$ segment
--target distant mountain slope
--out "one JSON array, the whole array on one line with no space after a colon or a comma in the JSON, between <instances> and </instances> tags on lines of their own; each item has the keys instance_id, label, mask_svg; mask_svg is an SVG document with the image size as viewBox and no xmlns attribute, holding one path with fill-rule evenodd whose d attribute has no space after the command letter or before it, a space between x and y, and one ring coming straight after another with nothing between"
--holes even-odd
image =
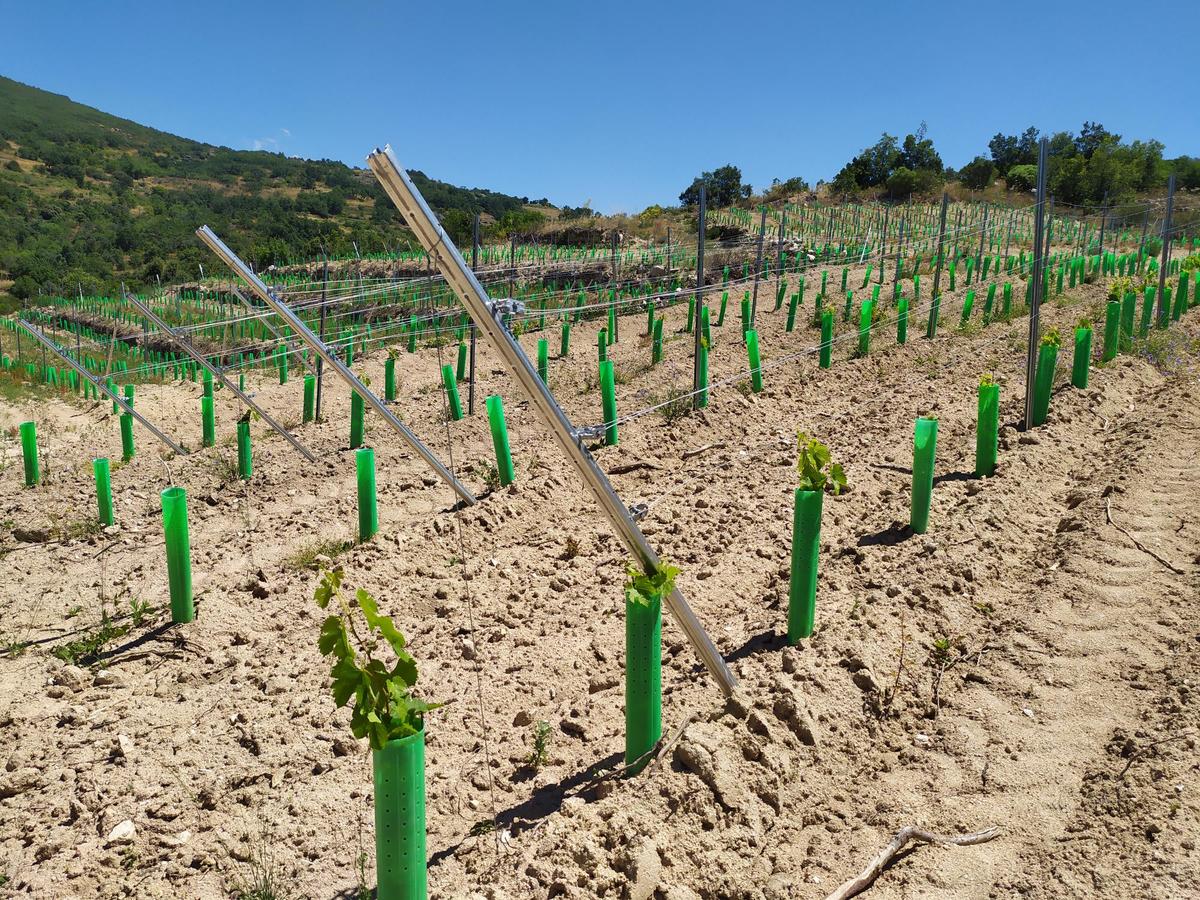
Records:
<instances>
[{"instance_id":1,"label":"distant mountain slope","mask_svg":"<svg viewBox=\"0 0 1200 900\"><path fill-rule=\"evenodd\" d=\"M79 282L87 293L122 278L135 286L196 277L199 263L216 264L194 238L194 228L207 222L260 265L318 256L324 246L332 256L352 253L352 241L365 253L408 244L412 237L369 173L331 160L310 161L262 151L231 150L171 135L0 76L0 292L23 298L43 289L74 292ZM473 213L519 227L537 216L528 198L452 186L413 171L413 177L455 238L468 239Z\"/></svg>"}]
</instances>

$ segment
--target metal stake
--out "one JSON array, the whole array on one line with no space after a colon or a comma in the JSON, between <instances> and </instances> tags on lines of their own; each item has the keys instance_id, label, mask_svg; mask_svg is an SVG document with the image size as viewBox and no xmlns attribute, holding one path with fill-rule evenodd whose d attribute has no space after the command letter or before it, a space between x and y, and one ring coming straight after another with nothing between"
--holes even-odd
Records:
<instances>
[{"instance_id":1,"label":"metal stake","mask_svg":"<svg viewBox=\"0 0 1200 900\"><path fill-rule=\"evenodd\" d=\"M1031 295L1030 302L1025 402L1024 430L1031 430L1033 426L1033 412L1039 337L1039 319L1042 285L1043 225L1046 197L1046 176L1047 140L1042 137L1039 147L1037 190L1037 198L1035 206L1034 236Z\"/></svg>"},{"instance_id":2,"label":"metal stake","mask_svg":"<svg viewBox=\"0 0 1200 900\"><path fill-rule=\"evenodd\" d=\"M1169 316L1169 312L1165 298L1165 280L1171 256L1171 236L1174 198L1176 183L1176 177L1173 172L1169 177L1168 188L1167 207L1162 229L1162 243L1158 291L1158 318L1160 326L1165 327Z\"/></svg>"},{"instance_id":3,"label":"metal stake","mask_svg":"<svg viewBox=\"0 0 1200 900\"><path fill-rule=\"evenodd\" d=\"M701 183L699 196L696 283L693 320L694 330L694 368L692 405L694 410L699 408L700 375L699 366L703 329L701 325L704 305L704 255L706 224L706 187Z\"/></svg>"}]
</instances>

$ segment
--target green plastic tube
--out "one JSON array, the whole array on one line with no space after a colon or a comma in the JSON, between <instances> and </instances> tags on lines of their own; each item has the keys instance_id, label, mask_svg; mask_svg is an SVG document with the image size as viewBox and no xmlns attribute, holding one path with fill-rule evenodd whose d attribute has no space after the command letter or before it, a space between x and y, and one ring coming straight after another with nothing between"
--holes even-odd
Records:
<instances>
[{"instance_id":1,"label":"green plastic tube","mask_svg":"<svg viewBox=\"0 0 1200 900\"><path fill-rule=\"evenodd\" d=\"M831 365L833 330L833 311L824 311L821 318L821 341L819 355L819 367L825 369L829 369Z\"/></svg>"},{"instance_id":2,"label":"green plastic tube","mask_svg":"<svg viewBox=\"0 0 1200 900\"><path fill-rule=\"evenodd\" d=\"M869 354L869 350L872 322L872 318L875 300L864 300L860 307L858 354L862 358Z\"/></svg>"},{"instance_id":3,"label":"green plastic tube","mask_svg":"<svg viewBox=\"0 0 1200 900\"><path fill-rule=\"evenodd\" d=\"M239 476L242 480L250 480L252 476L252 453L250 429L250 421L240 420L237 424L237 441Z\"/></svg>"},{"instance_id":4,"label":"green plastic tube","mask_svg":"<svg viewBox=\"0 0 1200 900\"><path fill-rule=\"evenodd\" d=\"M759 394L763 387L759 344L757 331L752 329L745 333L751 375L752 391Z\"/></svg>"},{"instance_id":5,"label":"green plastic tube","mask_svg":"<svg viewBox=\"0 0 1200 900\"><path fill-rule=\"evenodd\" d=\"M823 504L823 491L796 489L794 497L794 510L791 555L788 618L787 624L789 644L794 645L800 640L811 636L814 628L819 546Z\"/></svg>"},{"instance_id":6,"label":"green plastic tube","mask_svg":"<svg viewBox=\"0 0 1200 900\"><path fill-rule=\"evenodd\" d=\"M1153 316L1155 296L1155 288L1149 285L1145 290L1143 300L1142 312L1139 327L1139 337L1144 337L1148 334Z\"/></svg>"},{"instance_id":7,"label":"green plastic tube","mask_svg":"<svg viewBox=\"0 0 1200 900\"><path fill-rule=\"evenodd\" d=\"M609 342L607 338L606 328L601 328L598 333L597 338L597 342L598 364L603 364L607 359L607 349Z\"/></svg>"},{"instance_id":8,"label":"green plastic tube","mask_svg":"<svg viewBox=\"0 0 1200 900\"><path fill-rule=\"evenodd\" d=\"M850 320L853 303L853 291L847 291L846 294L842 318L842 322L849 322Z\"/></svg>"},{"instance_id":9,"label":"green plastic tube","mask_svg":"<svg viewBox=\"0 0 1200 900\"><path fill-rule=\"evenodd\" d=\"M303 400L303 422L308 423L313 421L315 417L315 397L316 379L314 375L309 374L304 377Z\"/></svg>"},{"instance_id":10,"label":"green plastic tube","mask_svg":"<svg viewBox=\"0 0 1200 900\"><path fill-rule=\"evenodd\" d=\"M201 396L201 403L202 425L202 445L205 447L211 447L215 445L215 422L214 399L212 396Z\"/></svg>"},{"instance_id":11,"label":"green plastic tube","mask_svg":"<svg viewBox=\"0 0 1200 900\"><path fill-rule=\"evenodd\" d=\"M688 333L692 333L694 328L695 312L695 298L691 297L688 301L688 309L687 322L685 332Z\"/></svg>"},{"instance_id":12,"label":"green plastic tube","mask_svg":"<svg viewBox=\"0 0 1200 900\"><path fill-rule=\"evenodd\" d=\"M910 523L910 528L914 533L921 534L925 533L928 527L932 495L938 423L936 419L922 417L916 420L914 435L914 449Z\"/></svg>"},{"instance_id":13,"label":"green plastic tube","mask_svg":"<svg viewBox=\"0 0 1200 900\"><path fill-rule=\"evenodd\" d=\"M935 295L932 300L927 325L926 338L933 339L936 335L939 316L941 299L940 295Z\"/></svg>"},{"instance_id":14,"label":"green plastic tube","mask_svg":"<svg viewBox=\"0 0 1200 900\"><path fill-rule=\"evenodd\" d=\"M744 340L746 334L751 328L751 315L752 315L750 298L748 297L741 301L741 330Z\"/></svg>"},{"instance_id":15,"label":"green plastic tube","mask_svg":"<svg viewBox=\"0 0 1200 900\"><path fill-rule=\"evenodd\" d=\"M1121 322L1122 308L1120 303L1114 300L1107 303L1104 336L1104 345L1102 355L1102 362L1108 362L1116 357L1121 336Z\"/></svg>"},{"instance_id":16,"label":"green plastic tube","mask_svg":"<svg viewBox=\"0 0 1200 900\"><path fill-rule=\"evenodd\" d=\"M1075 388L1086 389L1088 385L1092 342L1092 329L1085 327L1080 327L1075 330L1075 337L1072 373L1072 383Z\"/></svg>"},{"instance_id":17,"label":"green plastic tube","mask_svg":"<svg viewBox=\"0 0 1200 900\"><path fill-rule=\"evenodd\" d=\"M1136 314L1136 292L1128 291L1124 296L1121 307L1121 317L1119 349L1123 352L1128 352L1132 345Z\"/></svg>"},{"instance_id":18,"label":"green plastic tube","mask_svg":"<svg viewBox=\"0 0 1200 900\"><path fill-rule=\"evenodd\" d=\"M906 343L907 337L909 310L909 299L902 297L897 301L897 342L902 345Z\"/></svg>"},{"instance_id":19,"label":"green plastic tube","mask_svg":"<svg viewBox=\"0 0 1200 900\"><path fill-rule=\"evenodd\" d=\"M276 351L276 356L278 371L279 384L287 384L288 380L288 364L286 352L281 346Z\"/></svg>"},{"instance_id":20,"label":"green plastic tube","mask_svg":"<svg viewBox=\"0 0 1200 900\"><path fill-rule=\"evenodd\" d=\"M618 440L617 411L615 393L615 376L612 361L607 360L600 364L599 374L602 397L602 404L605 429L605 446L617 446Z\"/></svg>"},{"instance_id":21,"label":"green plastic tube","mask_svg":"<svg viewBox=\"0 0 1200 900\"><path fill-rule=\"evenodd\" d=\"M1036 372L1033 417L1033 426L1043 425L1048 413L1053 384L1058 351L1058 347L1053 344L1042 344L1039 350Z\"/></svg>"},{"instance_id":22,"label":"green plastic tube","mask_svg":"<svg viewBox=\"0 0 1200 900\"><path fill-rule=\"evenodd\" d=\"M373 448L363 447L356 450L355 456L357 480L358 522L358 537L360 544L369 540L378 532L378 523L375 458Z\"/></svg>"},{"instance_id":23,"label":"green plastic tube","mask_svg":"<svg viewBox=\"0 0 1200 900\"><path fill-rule=\"evenodd\" d=\"M132 408L134 406L135 388L134 384L126 384L124 387L124 398L127 405Z\"/></svg>"},{"instance_id":24,"label":"green plastic tube","mask_svg":"<svg viewBox=\"0 0 1200 900\"><path fill-rule=\"evenodd\" d=\"M570 340L570 326L569 322L563 322L561 329L560 358L565 358L568 356Z\"/></svg>"},{"instance_id":25,"label":"green plastic tube","mask_svg":"<svg viewBox=\"0 0 1200 900\"><path fill-rule=\"evenodd\" d=\"M710 348L713 346L711 330L711 317L709 307L705 306L701 309L700 318L701 335L705 344Z\"/></svg>"},{"instance_id":26,"label":"green plastic tube","mask_svg":"<svg viewBox=\"0 0 1200 900\"><path fill-rule=\"evenodd\" d=\"M114 513L111 486L110 467L108 458L97 458L92 461L95 480L98 506L98 520L102 526L114 525Z\"/></svg>"},{"instance_id":27,"label":"green plastic tube","mask_svg":"<svg viewBox=\"0 0 1200 900\"><path fill-rule=\"evenodd\" d=\"M186 492L182 487L173 486L165 489L161 494L163 520L166 548L170 601L173 622L179 624L192 622L194 618L190 556L190 543L188 530Z\"/></svg>"},{"instance_id":28,"label":"green plastic tube","mask_svg":"<svg viewBox=\"0 0 1200 900\"><path fill-rule=\"evenodd\" d=\"M545 339L539 339L537 345L537 367L539 376L544 384L548 383L548 341Z\"/></svg>"},{"instance_id":29,"label":"green plastic tube","mask_svg":"<svg viewBox=\"0 0 1200 900\"><path fill-rule=\"evenodd\" d=\"M500 485L507 486L513 483L515 476L505 418L502 400L499 395L488 396L485 402L497 463Z\"/></svg>"},{"instance_id":30,"label":"green plastic tube","mask_svg":"<svg viewBox=\"0 0 1200 900\"><path fill-rule=\"evenodd\" d=\"M793 292L790 296L786 322L786 332L790 333L794 330L795 320L797 309L800 299L800 292Z\"/></svg>"},{"instance_id":31,"label":"green plastic tube","mask_svg":"<svg viewBox=\"0 0 1200 900\"><path fill-rule=\"evenodd\" d=\"M992 319L996 289L997 285L994 281L988 286L988 290L985 298L982 321L985 326L991 323Z\"/></svg>"},{"instance_id":32,"label":"green plastic tube","mask_svg":"<svg viewBox=\"0 0 1200 900\"><path fill-rule=\"evenodd\" d=\"M351 397L350 430L350 449L357 449L362 446L364 438L364 405L362 397L356 392L352 392Z\"/></svg>"},{"instance_id":33,"label":"green plastic tube","mask_svg":"<svg viewBox=\"0 0 1200 900\"><path fill-rule=\"evenodd\" d=\"M606 331L607 341L610 346L618 342L619 338L618 331L618 320L616 314L616 308L615 303L608 306L608 326Z\"/></svg>"},{"instance_id":34,"label":"green plastic tube","mask_svg":"<svg viewBox=\"0 0 1200 900\"><path fill-rule=\"evenodd\" d=\"M454 368L448 363L442 366L442 379L447 396L451 420L458 421L463 418L463 409L456 382ZM539 352L539 372L542 360ZM538 345L545 344L542 340Z\"/></svg>"},{"instance_id":35,"label":"green plastic tube","mask_svg":"<svg viewBox=\"0 0 1200 900\"><path fill-rule=\"evenodd\" d=\"M718 316L717 327L722 327L724 321L728 300L728 291L723 291Z\"/></svg>"},{"instance_id":36,"label":"green plastic tube","mask_svg":"<svg viewBox=\"0 0 1200 900\"><path fill-rule=\"evenodd\" d=\"M40 469L35 421L29 421L20 424L19 429L23 457L25 486L37 486L40 481Z\"/></svg>"},{"instance_id":37,"label":"green plastic tube","mask_svg":"<svg viewBox=\"0 0 1200 900\"><path fill-rule=\"evenodd\" d=\"M372 751L377 883L376 900L423 900L427 896L426 855L424 729L416 734L388 742L382 750Z\"/></svg>"},{"instance_id":38,"label":"green plastic tube","mask_svg":"<svg viewBox=\"0 0 1200 900\"><path fill-rule=\"evenodd\" d=\"M964 325L970 320L976 293L973 289L967 292L965 297L961 317L961 324Z\"/></svg>"},{"instance_id":39,"label":"green plastic tube","mask_svg":"<svg viewBox=\"0 0 1200 900\"><path fill-rule=\"evenodd\" d=\"M134 436L133 429L133 418L131 414L123 412L119 418L122 447L122 461L127 462L133 458L135 454Z\"/></svg>"},{"instance_id":40,"label":"green plastic tube","mask_svg":"<svg viewBox=\"0 0 1200 900\"><path fill-rule=\"evenodd\" d=\"M988 477L994 473L998 451L999 405L999 384L985 385L981 384L978 389L976 454L975 473L977 477Z\"/></svg>"},{"instance_id":41,"label":"green plastic tube","mask_svg":"<svg viewBox=\"0 0 1200 900\"><path fill-rule=\"evenodd\" d=\"M214 385L212 372L207 369L203 369L203 396L211 398L214 396Z\"/></svg>"},{"instance_id":42,"label":"green plastic tube","mask_svg":"<svg viewBox=\"0 0 1200 900\"><path fill-rule=\"evenodd\" d=\"M466 343L460 341L458 345L455 374L455 380L460 383L466 379L468 375L468 347Z\"/></svg>"},{"instance_id":43,"label":"green plastic tube","mask_svg":"<svg viewBox=\"0 0 1200 900\"><path fill-rule=\"evenodd\" d=\"M384 368L384 376L385 400L388 402L394 402L396 398L396 377L395 372L396 358L390 355L385 359Z\"/></svg>"},{"instance_id":44,"label":"green plastic tube","mask_svg":"<svg viewBox=\"0 0 1200 900\"><path fill-rule=\"evenodd\" d=\"M626 599L625 760L627 767L650 752L662 736L661 709L662 701L661 678L661 597L653 596L649 606L627 595ZM634 768L627 771L628 775L638 774L649 761L648 757Z\"/></svg>"},{"instance_id":45,"label":"green plastic tube","mask_svg":"<svg viewBox=\"0 0 1200 900\"><path fill-rule=\"evenodd\" d=\"M655 317L654 315L655 309L653 302L647 302L647 320L646 335L648 336L652 335Z\"/></svg>"},{"instance_id":46,"label":"green plastic tube","mask_svg":"<svg viewBox=\"0 0 1200 900\"><path fill-rule=\"evenodd\" d=\"M1012 298L1012 286L1010 282L1006 282L1003 287L1002 315L1006 320L1011 316ZM1011 258L1008 260L1011 262Z\"/></svg>"},{"instance_id":47,"label":"green plastic tube","mask_svg":"<svg viewBox=\"0 0 1200 900\"><path fill-rule=\"evenodd\" d=\"M697 396L697 408L705 408L708 404L708 346L706 341L702 341L699 350L699 356L697 364L699 385Z\"/></svg>"},{"instance_id":48,"label":"green plastic tube","mask_svg":"<svg viewBox=\"0 0 1200 900\"><path fill-rule=\"evenodd\" d=\"M662 334L664 318L660 317L655 320L652 335L652 364L656 364L661 361L663 348L663 338Z\"/></svg>"}]
</instances>

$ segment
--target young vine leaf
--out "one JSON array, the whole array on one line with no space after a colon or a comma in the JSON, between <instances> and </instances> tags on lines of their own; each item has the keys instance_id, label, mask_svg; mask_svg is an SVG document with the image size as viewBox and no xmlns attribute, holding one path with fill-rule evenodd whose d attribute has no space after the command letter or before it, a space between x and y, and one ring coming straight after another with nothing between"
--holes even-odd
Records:
<instances>
[{"instance_id":1,"label":"young vine leaf","mask_svg":"<svg viewBox=\"0 0 1200 900\"><path fill-rule=\"evenodd\" d=\"M625 596L628 601L635 602L647 607L651 606L655 599L661 599L673 591L675 579L680 572L678 568L661 563L652 575L647 575L633 565L627 565L627 580L625 586Z\"/></svg>"},{"instance_id":2,"label":"young vine leaf","mask_svg":"<svg viewBox=\"0 0 1200 900\"><path fill-rule=\"evenodd\" d=\"M832 462L830 451L827 446L817 440L797 432L797 468L801 490L814 491L823 491L827 490L836 495L843 493L848 487L848 482L843 468L840 463Z\"/></svg>"}]
</instances>

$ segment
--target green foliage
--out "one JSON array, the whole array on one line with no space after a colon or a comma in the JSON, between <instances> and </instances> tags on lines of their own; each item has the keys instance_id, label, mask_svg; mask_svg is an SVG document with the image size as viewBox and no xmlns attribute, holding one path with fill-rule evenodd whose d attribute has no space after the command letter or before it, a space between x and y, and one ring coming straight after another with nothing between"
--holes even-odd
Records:
<instances>
[{"instance_id":1,"label":"green foliage","mask_svg":"<svg viewBox=\"0 0 1200 900\"><path fill-rule=\"evenodd\" d=\"M1039 342L1040 346L1052 346L1058 349L1061 345L1061 336L1057 327L1051 325L1041 336Z\"/></svg>"},{"instance_id":2,"label":"green foliage","mask_svg":"<svg viewBox=\"0 0 1200 900\"><path fill-rule=\"evenodd\" d=\"M108 645L126 634L130 628L113 622L106 613L102 617L100 624L95 628L85 632L78 638L55 647L51 652L55 657L69 664L83 666L88 666L100 659Z\"/></svg>"},{"instance_id":3,"label":"green foliage","mask_svg":"<svg viewBox=\"0 0 1200 900\"><path fill-rule=\"evenodd\" d=\"M1135 290L1134 280L1129 276L1119 276L1110 282L1107 296L1110 301L1116 301L1121 302L1127 293Z\"/></svg>"},{"instance_id":4,"label":"green foliage","mask_svg":"<svg viewBox=\"0 0 1200 900\"><path fill-rule=\"evenodd\" d=\"M1009 191L1030 191L1036 188L1037 178L1037 165L1020 164L1009 168L1005 176L1006 185Z\"/></svg>"},{"instance_id":5,"label":"green foliage","mask_svg":"<svg viewBox=\"0 0 1200 900\"><path fill-rule=\"evenodd\" d=\"M1194 253L1183 259L1180 267L1182 272L1188 272L1200 270L1200 253Z\"/></svg>"},{"instance_id":6,"label":"green foliage","mask_svg":"<svg viewBox=\"0 0 1200 900\"><path fill-rule=\"evenodd\" d=\"M669 388L664 396L652 396L651 405L657 407L657 411L667 423L671 424L689 415L692 410L692 394L690 388L676 387Z\"/></svg>"},{"instance_id":7,"label":"green foliage","mask_svg":"<svg viewBox=\"0 0 1200 900\"><path fill-rule=\"evenodd\" d=\"M968 163L960 170L959 175L960 180L964 186L972 190L982 191L989 187L994 181L997 175L997 169L993 162L981 156L976 156L972 161Z\"/></svg>"},{"instance_id":8,"label":"green foliage","mask_svg":"<svg viewBox=\"0 0 1200 900\"><path fill-rule=\"evenodd\" d=\"M1143 253L1145 257L1159 257L1162 251L1162 240L1157 237L1147 237L1143 245Z\"/></svg>"},{"instance_id":9,"label":"green foliage","mask_svg":"<svg viewBox=\"0 0 1200 900\"><path fill-rule=\"evenodd\" d=\"M679 195L680 205L691 206L699 204L700 187L704 186L706 190L706 203L709 208L732 205L736 200L748 198L752 192L751 185L742 183L742 176L739 167L728 164L710 172L703 172Z\"/></svg>"},{"instance_id":10,"label":"green foliage","mask_svg":"<svg viewBox=\"0 0 1200 900\"><path fill-rule=\"evenodd\" d=\"M832 462L831 454L828 447L814 438L810 438L798 431L797 436L798 459L797 466L801 490L814 491L829 491L836 495L846 491L848 484L844 471L840 463Z\"/></svg>"},{"instance_id":11,"label":"green foliage","mask_svg":"<svg viewBox=\"0 0 1200 900\"><path fill-rule=\"evenodd\" d=\"M923 121L916 133L906 135L902 143L894 136L884 133L876 144L864 149L839 171L831 186L835 194L850 194L862 189L886 186L891 197L906 197L915 192L926 192L941 181L945 168L930 139L926 138L926 127Z\"/></svg>"},{"instance_id":12,"label":"green foliage","mask_svg":"<svg viewBox=\"0 0 1200 900\"><path fill-rule=\"evenodd\" d=\"M326 610L333 604L335 611L321 625L318 648L322 655L333 658L331 691L336 705L340 707L352 702L351 731L356 738L368 737L372 750L382 750L387 742L420 733L424 714L443 705L427 703L412 696L411 690L418 677L416 663L405 648L405 639L388 616L380 614L375 600L363 589L357 589L353 607L342 594L343 570L339 567L323 571L314 598L320 609ZM376 654L381 651L381 642L389 647L396 660L390 670Z\"/></svg>"},{"instance_id":13,"label":"green foliage","mask_svg":"<svg viewBox=\"0 0 1200 900\"><path fill-rule=\"evenodd\" d=\"M810 191L809 184L803 178L796 176L783 181L777 178L773 180L771 185L764 195L764 201L770 203Z\"/></svg>"},{"instance_id":14,"label":"green foliage","mask_svg":"<svg viewBox=\"0 0 1200 900\"><path fill-rule=\"evenodd\" d=\"M982 388L989 388L995 386L997 383L995 379L994 374L989 372L990 373L985 373L980 377L979 386Z\"/></svg>"},{"instance_id":15,"label":"green foliage","mask_svg":"<svg viewBox=\"0 0 1200 900\"><path fill-rule=\"evenodd\" d=\"M666 597L673 591L675 579L680 572L678 568L660 562L659 566L652 575L647 575L638 568L632 565L627 566L627 579L624 590L627 601L638 603L644 606L650 606L654 599Z\"/></svg>"},{"instance_id":16,"label":"green foliage","mask_svg":"<svg viewBox=\"0 0 1200 900\"><path fill-rule=\"evenodd\" d=\"M540 720L534 725L533 746L525 761L525 767L535 772L539 771L547 763L549 747L552 737L552 730L548 721Z\"/></svg>"}]
</instances>

